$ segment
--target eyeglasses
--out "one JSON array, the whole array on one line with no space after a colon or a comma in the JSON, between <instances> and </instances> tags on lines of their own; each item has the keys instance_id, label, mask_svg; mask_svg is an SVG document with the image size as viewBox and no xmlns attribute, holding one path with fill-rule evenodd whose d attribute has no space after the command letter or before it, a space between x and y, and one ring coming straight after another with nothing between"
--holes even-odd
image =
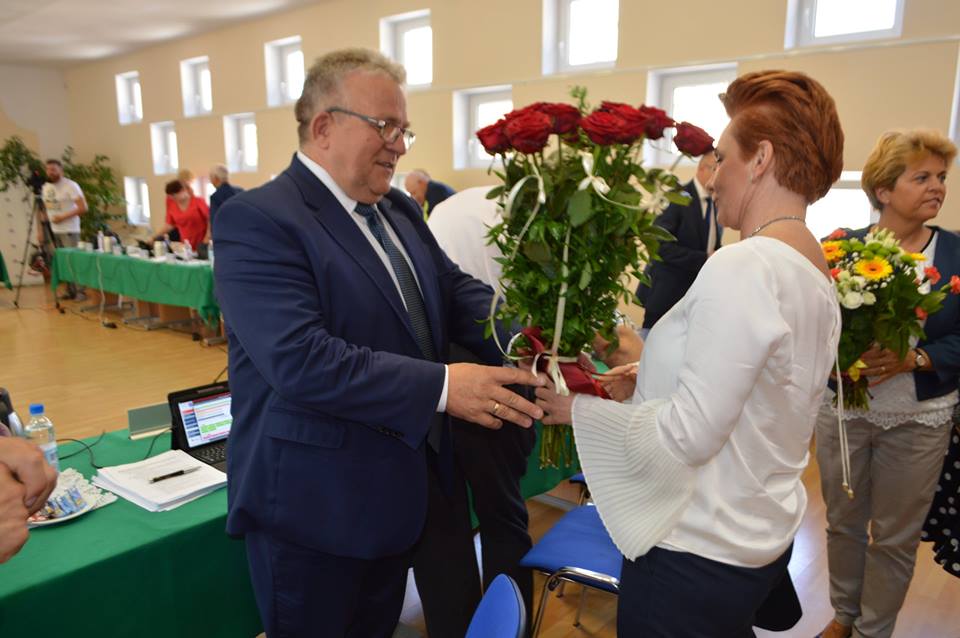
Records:
<instances>
[{"instance_id":1,"label":"eyeglasses","mask_svg":"<svg viewBox=\"0 0 960 638\"><path fill-rule=\"evenodd\" d=\"M363 120L373 127L377 129L382 139L389 144L396 142L402 136L405 149L409 150L412 146L416 138L416 134L409 130L398 126L390 122L365 115L352 111L338 107L327 108L327 113L333 113L338 112L353 116Z\"/></svg>"}]
</instances>

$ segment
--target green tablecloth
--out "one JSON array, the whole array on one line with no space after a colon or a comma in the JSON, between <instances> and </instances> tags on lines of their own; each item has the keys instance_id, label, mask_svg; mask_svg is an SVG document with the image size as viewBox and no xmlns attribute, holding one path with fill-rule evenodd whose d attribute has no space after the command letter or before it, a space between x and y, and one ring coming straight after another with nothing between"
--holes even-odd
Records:
<instances>
[{"instance_id":1,"label":"green tablecloth","mask_svg":"<svg viewBox=\"0 0 960 638\"><path fill-rule=\"evenodd\" d=\"M12 289L12 285L9 276L3 257L2 252L0 252L0 282L8 289Z\"/></svg>"},{"instance_id":2,"label":"green tablecloth","mask_svg":"<svg viewBox=\"0 0 960 638\"><path fill-rule=\"evenodd\" d=\"M55 291L60 282L69 281L94 289L106 291L149 302L194 308L209 324L219 320L219 308L214 295L213 270L206 262L193 265L149 261L150 260L63 248L55 252L51 277L51 286Z\"/></svg>"},{"instance_id":3,"label":"green tablecloth","mask_svg":"<svg viewBox=\"0 0 960 638\"><path fill-rule=\"evenodd\" d=\"M77 638L202 636L206 638L253 638L262 630L249 579L243 542L225 535L226 489L221 490L169 512L151 513L122 499L72 521L31 531L30 539L21 553L0 567L0 637L65 636ZM98 465L115 465L143 459L150 440L129 441L125 430L107 434L93 449ZM86 451L63 462L63 467L74 467L89 479L94 473ZM168 449L168 438L161 435L152 452L159 453ZM79 449L76 443L60 445L61 457Z\"/></svg>"}]
</instances>

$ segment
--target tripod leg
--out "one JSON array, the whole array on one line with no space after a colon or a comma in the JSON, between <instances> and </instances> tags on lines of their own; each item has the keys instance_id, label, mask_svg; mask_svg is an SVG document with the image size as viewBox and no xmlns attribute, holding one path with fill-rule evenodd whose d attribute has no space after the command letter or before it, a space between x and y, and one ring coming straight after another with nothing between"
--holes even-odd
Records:
<instances>
[{"instance_id":1,"label":"tripod leg","mask_svg":"<svg viewBox=\"0 0 960 638\"><path fill-rule=\"evenodd\" d=\"M17 291L13 303L15 307L19 308L19 302L28 255L31 244L31 238L33 230L35 218L37 217L42 206L42 201L35 196L33 206L29 218L27 234L25 239L23 254L20 265L20 270L16 287Z\"/></svg>"}]
</instances>

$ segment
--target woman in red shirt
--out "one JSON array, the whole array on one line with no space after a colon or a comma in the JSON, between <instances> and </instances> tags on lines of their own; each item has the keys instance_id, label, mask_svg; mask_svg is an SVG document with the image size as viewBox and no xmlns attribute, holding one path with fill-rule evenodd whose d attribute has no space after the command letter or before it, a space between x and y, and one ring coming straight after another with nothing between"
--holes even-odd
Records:
<instances>
[{"instance_id":1,"label":"woman in red shirt","mask_svg":"<svg viewBox=\"0 0 960 638\"><path fill-rule=\"evenodd\" d=\"M188 241L195 250L200 244L209 241L209 208L203 200L193 195L180 180L173 180L166 185L165 191L169 198L173 200L174 205L168 206L164 227L157 234L154 239L159 239L176 229L180 232L181 241Z\"/></svg>"}]
</instances>

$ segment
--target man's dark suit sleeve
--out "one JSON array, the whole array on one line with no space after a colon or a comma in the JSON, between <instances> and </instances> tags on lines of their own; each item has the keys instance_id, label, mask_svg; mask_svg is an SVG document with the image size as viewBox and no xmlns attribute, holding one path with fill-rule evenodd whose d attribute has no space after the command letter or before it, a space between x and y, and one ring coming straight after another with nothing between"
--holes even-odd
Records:
<instances>
[{"instance_id":1,"label":"man's dark suit sleeve","mask_svg":"<svg viewBox=\"0 0 960 638\"><path fill-rule=\"evenodd\" d=\"M370 424L389 424L403 434L404 443L415 448L421 443L440 398L445 372L442 364L353 345L327 332L315 277L305 256L302 240L290 229L281 227L271 216L248 202L232 198L222 207L216 221L217 245L216 276L217 296L229 321L229 327L258 372L282 400L344 420Z\"/></svg>"},{"instance_id":2,"label":"man's dark suit sleeve","mask_svg":"<svg viewBox=\"0 0 960 638\"><path fill-rule=\"evenodd\" d=\"M706 251L681 245L676 241L662 243L658 252L664 262L674 267L694 273L698 273L703 266L707 258ZM665 229L677 238L681 223L682 215L689 210L689 205L683 206L676 204L671 204L653 223Z\"/></svg>"}]
</instances>

